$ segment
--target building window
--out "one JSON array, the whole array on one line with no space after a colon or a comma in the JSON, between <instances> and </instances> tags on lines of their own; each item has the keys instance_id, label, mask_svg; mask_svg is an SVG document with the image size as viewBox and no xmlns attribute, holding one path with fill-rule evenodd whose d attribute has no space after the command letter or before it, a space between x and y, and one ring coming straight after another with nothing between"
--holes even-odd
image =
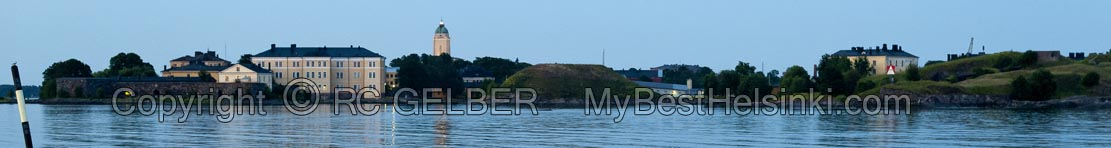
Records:
<instances>
[{"instance_id":1,"label":"building window","mask_svg":"<svg viewBox=\"0 0 1111 148\"><path fill-rule=\"evenodd\" d=\"M341 72L337 73L335 74L337 74L337 78L339 79L343 79L343 73Z\"/></svg>"}]
</instances>

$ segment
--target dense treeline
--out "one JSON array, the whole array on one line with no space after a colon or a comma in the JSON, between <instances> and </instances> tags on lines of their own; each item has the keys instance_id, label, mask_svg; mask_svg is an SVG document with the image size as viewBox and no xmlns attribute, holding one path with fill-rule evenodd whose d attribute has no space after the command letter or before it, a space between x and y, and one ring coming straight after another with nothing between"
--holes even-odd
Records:
<instances>
[{"instance_id":1,"label":"dense treeline","mask_svg":"<svg viewBox=\"0 0 1111 148\"><path fill-rule=\"evenodd\" d=\"M461 59L454 58L447 54L436 56L425 54L411 54L391 60L390 67L398 67L397 81L400 88L452 88L454 94L458 94L462 92L463 88L463 81L459 74L459 70L465 67L472 66L477 66L490 72L495 81L488 84L492 86L503 81L509 76L524 68L531 66L531 64L513 61L506 59L490 57L484 57L476 58L473 62Z\"/></svg>"}]
</instances>

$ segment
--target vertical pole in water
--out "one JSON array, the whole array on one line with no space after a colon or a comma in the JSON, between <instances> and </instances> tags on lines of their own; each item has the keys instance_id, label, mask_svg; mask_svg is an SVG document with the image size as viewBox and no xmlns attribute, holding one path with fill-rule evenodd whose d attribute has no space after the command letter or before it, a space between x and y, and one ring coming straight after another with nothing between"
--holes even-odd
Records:
<instances>
[{"instance_id":1,"label":"vertical pole in water","mask_svg":"<svg viewBox=\"0 0 1111 148\"><path fill-rule=\"evenodd\" d=\"M22 87L20 80L17 66L13 63L11 67L12 75L14 80L14 84L15 90L14 92L16 97L18 108L20 115L20 120L22 124L23 133L25 140L25 144L27 148L33 147L30 132L29 124L26 116L25 105L25 99L23 94Z\"/></svg>"}]
</instances>

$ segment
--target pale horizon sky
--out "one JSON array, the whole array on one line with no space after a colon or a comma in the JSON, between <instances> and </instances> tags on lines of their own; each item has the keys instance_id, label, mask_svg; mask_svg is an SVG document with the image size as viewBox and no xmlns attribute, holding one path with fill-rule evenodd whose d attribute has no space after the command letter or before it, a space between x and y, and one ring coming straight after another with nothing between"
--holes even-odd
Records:
<instances>
[{"instance_id":1,"label":"pale horizon sky","mask_svg":"<svg viewBox=\"0 0 1111 148\"><path fill-rule=\"evenodd\" d=\"M440 19L444 19L452 38L452 55L469 60L484 56L517 59L523 62L601 64L601 49L606 48L606 66L616 69L646 68L667 64L693 64L707 66L717 71L731 69L738 60L782 71L792 65L800 65L810 70L821 55L856 46L872 47L886 43L903 45L907 51L920 57L920 65L930 60L944 60L946 54L966 51L970 37L976 37L976 49L986 46L988 52L1015 50L1061 50L1063 54L1069 52L1104 52L1110 49L1111 1L951 0L929 1L881 0L819 1L746 1L724 0L700 1L584 1L309 1L92 1L65 0L61 1L5 1L0 3L0 59L5 67L14 61L19 63L25 85L41 85L41 72L52 63L74 58L89 64L94 72L107 68L110 57L120 52L135 52L159 72L171 59L210 49L233 63L240 55L260 53L274 43L280 46L361 46L390 58L415 53L430 53L433 33ZM12 84L10 71L0 71L0 84Z\"/></svg>"}]
</instances>

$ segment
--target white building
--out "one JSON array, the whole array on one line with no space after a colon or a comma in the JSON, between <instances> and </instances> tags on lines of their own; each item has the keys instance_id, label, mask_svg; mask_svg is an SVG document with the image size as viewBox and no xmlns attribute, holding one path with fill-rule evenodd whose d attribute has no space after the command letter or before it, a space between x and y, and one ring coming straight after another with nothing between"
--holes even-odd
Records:
<instances>
[{"instance_id":1,"label":"white building","mask_svg":"<svg viewBox=\"0 0 1111 148\"><path fill-rule=\"evenodd\" d=\"M217 83L262 83L269 87L271 87L273 83L273 76L270 70L265 69L254 65L249 65L235 64L219 72L217 79Z\"/></svg>"}]
</instances>

